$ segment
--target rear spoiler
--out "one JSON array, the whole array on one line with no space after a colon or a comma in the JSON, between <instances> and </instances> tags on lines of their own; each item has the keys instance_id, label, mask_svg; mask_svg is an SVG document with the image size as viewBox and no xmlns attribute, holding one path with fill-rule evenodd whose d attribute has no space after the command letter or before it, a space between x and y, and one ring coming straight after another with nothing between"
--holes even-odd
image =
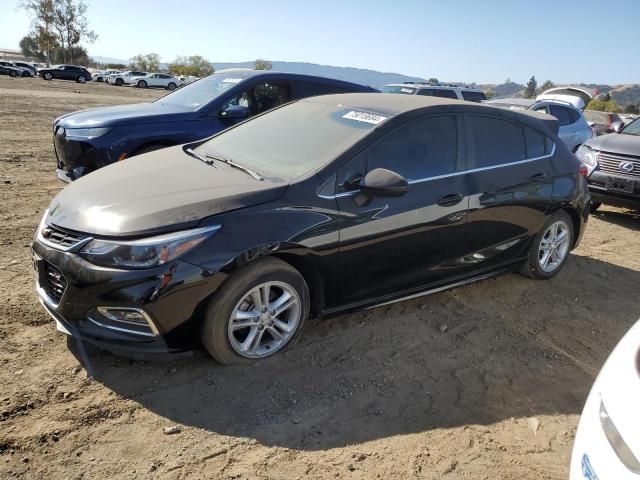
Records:
<instances>
[{"instance_id":1,"label":"rear spoiler","mask_svg":"<svg viewBox=\"0 0 640 480\"><path fill-rule=\"evenodd\" d=\"M558 135L559 129L559 124L558 119L548 114L542 112L530 110L522 110L517 113L527 115L543 123L554 135Z\"/></svg>"}]
</instances>

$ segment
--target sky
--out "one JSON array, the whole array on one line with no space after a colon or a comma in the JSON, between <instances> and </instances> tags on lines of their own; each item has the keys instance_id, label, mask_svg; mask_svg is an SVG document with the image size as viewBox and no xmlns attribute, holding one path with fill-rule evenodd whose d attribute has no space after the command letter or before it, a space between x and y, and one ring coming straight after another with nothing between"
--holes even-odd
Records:
<instances>
[{"instance_id":1,"label":"sky","mask_svg":"<svg viewBox=\"0 0 640 480\"><path fill-rule=\"evenodd\" d=\"M85 45L91 55L127 59L138 53L159 53L163 62L169 62L179 55L200 55L214 62L239 62L262 58L281 61L301 61L328 65L357 67L447 81L501 83L507 78L523 84L534 74L540 84L548 78L556 83L640 83L640 0L580 0L454 0L384 0L319 0L223 0L89 0L88 18L91 28L100 36L94 44ZM18 48L19 41L29 31L30 20L26 12L17 8L17 0L0 0L0 15L3 19L0 31L0 48Z\"/></svg>"}]
</instances>

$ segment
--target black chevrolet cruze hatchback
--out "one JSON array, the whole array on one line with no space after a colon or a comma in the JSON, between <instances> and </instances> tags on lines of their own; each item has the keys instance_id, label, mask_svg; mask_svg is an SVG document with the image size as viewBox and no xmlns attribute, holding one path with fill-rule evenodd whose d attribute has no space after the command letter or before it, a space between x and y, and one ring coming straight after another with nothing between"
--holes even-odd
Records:
<instances>
[{"instance_id":1,"label":"black chevrolet cruze hatchback","mask_svg":"<svg viewBox=\"0 0 640 480\"><path fill-rule=\"evenodd\" d=\"M514 269L536 279L549 279L561 269L584 231L589 201L585 169L557 137L557 120L542 114L514 112L471 103L425 97L378 94L345 94L304 99L272 110L203 141L153 152L100 170L66 187L52 202L39 227L33 245L39 299L62 331L116 353L135 355L186 352L201 342L216 360L230 365L267 357L292 344L300 334L306 319L398 300L468 283Z\"/></svg>"}]
</instances>

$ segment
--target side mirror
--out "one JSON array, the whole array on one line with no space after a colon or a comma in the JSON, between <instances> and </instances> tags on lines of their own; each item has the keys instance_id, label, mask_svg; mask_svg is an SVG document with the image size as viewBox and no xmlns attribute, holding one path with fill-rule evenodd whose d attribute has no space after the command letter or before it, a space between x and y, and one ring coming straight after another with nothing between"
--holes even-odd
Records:
<instances>
[{"instance_id":1,"label":"side mirror","mask_svg":"<svg viewBox=\"0 0 640 480\"><path fill-rule=\"evenodd\" d=\"M378 168L369 172L365 177L360 184L360 191L365 194L376 197L399 197L404 195L408 190L408 183L406 179L397 173L386 169Z\"/></svg>"},{"instance_id":2,"label":"side mirror","mask_svg":"<svg viewBox=\"0 0 640 480\"><path fill-rule=\"evenodd\" d=\"M624 123L622 121L618 121L611 124L611 128L614 133L620 133L624 127Z\"/></svg>"},{"instance_id":3,"label":"side mirror","mask_svg":"<svg viewBox=\"0 0 640 480\"><path fill-rule=\"evenodd\" d=\"M232 105L225 110L220 113L220 117L230 119L245 119L249 117L249 112L248 108L240 105Z\"/></svg>"}]
</instances>

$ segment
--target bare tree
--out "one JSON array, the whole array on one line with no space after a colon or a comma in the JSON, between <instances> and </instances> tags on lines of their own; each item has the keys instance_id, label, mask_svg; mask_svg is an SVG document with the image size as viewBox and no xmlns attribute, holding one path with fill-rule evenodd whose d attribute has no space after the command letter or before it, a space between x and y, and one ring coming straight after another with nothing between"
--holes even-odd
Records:
<instances>
[{"instance_id":1,"label":"bare tree","mask_svg":"<svg viewBox=\"0 0 640 480\"><path fill-rule=\"evenodd\" d=\"M58 34L58 37L62 46L69 54L69 61L73 64L73 47L76 47L82 40L92 43L97 39L97 35L94 31L89 29L86 14L89 5L82 0L50 0L54 2L54 26ZM65 62L67 61L65 52Z\"/></svg>"}]
</instances>

